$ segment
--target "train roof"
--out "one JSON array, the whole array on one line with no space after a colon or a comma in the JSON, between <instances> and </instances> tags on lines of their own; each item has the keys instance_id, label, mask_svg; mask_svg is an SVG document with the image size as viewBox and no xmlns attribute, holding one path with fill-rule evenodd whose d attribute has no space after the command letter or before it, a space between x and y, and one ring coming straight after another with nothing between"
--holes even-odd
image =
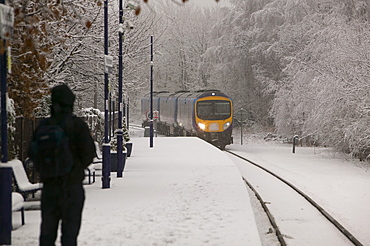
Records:
<instances>
[{"instance_id":1,"label":"train roof","mask_svg":"<svg viewBox=\"0 0 370 246\"><path fill-rule=\"evenodd\" d=\"M186 97L199 98L211 96L220 96L230 98L225 94L219 90L199 90L195 92L184 93L181 97Z\"/></svg>"},{"instance_id":2,"label":"train roof","mask_svg":"<svg viewBox=\"0 0 370 246\"><path fill-rule=\"evenodd\" d=\"M194 92L182 90L183 91L177 91L173 93L172 93L168 91L157 91L153 92L153 97L168 97L187 98L200 98L210 96L220 96L225 97L231 99L231 98L219 90L215 89L210 89L208 90L202 90L194 91ZM150 95L151 94L147 94L146 97L149 97Z\"/></svg>"}]
</instances>

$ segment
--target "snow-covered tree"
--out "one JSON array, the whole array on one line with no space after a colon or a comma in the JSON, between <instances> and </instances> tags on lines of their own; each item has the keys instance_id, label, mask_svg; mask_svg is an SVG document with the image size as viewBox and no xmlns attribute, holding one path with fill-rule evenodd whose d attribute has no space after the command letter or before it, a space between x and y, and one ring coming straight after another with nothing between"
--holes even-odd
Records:
<instances>
[{"instance_id":1,"label":"snow-covered tree","mask_svg":"<svg viewBox=\"0 0 370 246\"><path fill-rule=\"evenodd\" d=\"M298 134L302 137L311 137L363 158L369 154L369 50L369 29L370 6L366 1L360 0L323 1L315 0L306 1L300 0L247 0L231 0L233 7L229 11L219 12L220 16L212 32L214 42L207 50L207 57L214 61L210 66L212 73L210 80L213 83L227 81L229 86L224 88L234 99L236 107L243 107L256 114L258 122L268 119L268 111L274 120L277 132L291 136Z\"/></svg>"},{"instance_id":2,"label":"snow-covered tree","mask_svg":"<svg viewBox=\"0 0 370 246\"><path fill-rule=\"evenodd\" d=\"M283 74L284 79L277 81L273 86L276 90L272 114L273 113L278 132L288 134L298 132L305 136L319 136L322 142L331 145L364 159L369 153L369 131L370 119L368 109L370 103L369 90L369 69L370 63L368 47L369 43L369 8L364 1L346 1L317 3L301 21L294 24L287 25L281 28L280 39L275 46L277 52L284 55L286 64Z\"/></svg>"},{"instance_id":3,"label":"snow-covered tree","mask_svg":"<svg viewBox=\"0 0 370 246\"><path fill-rule=\"evenodd\" d=\"M206 61L204 61L204 55L211 41L210 32L211 27L215 18L211 13L210 10L197 8L193 5L184 4L183 6L178 6L169 1L163 1L156 6L155 10L158 15L162 15L160 29L157 33L159 33L155 43L155 50L157 51L154 56L155 62L155 73L156 89L172 91L181 90L197 90L207 88L209 76L206 66L203 66Z\"/></svg>"},{"instance_id":4,"label":"snow-covered tree","mask_svg":"<svg viewBox=\"0 0 370 246\"><path fill-rule=\"evenodd\" d=\"M38 105L43 95L48 94L50 86L62 81L66 82L61 74L67 70L63 68L73 53L80 51L75 49L82 40L76 40L76 35L84 35L90 27L93 15L89 14L85 15L88 11L89 7L101 5L101 1L97 0L89 2L83 1L33 0L29 1L19 0L9 1L8 5L14 8L15 17L14 24L14 34L11 40L13 66L12 67L12 73L9 77L9 96L15 100L16 113L29 118L34 117L34 110Z\"/></svg>"}]
</instances>

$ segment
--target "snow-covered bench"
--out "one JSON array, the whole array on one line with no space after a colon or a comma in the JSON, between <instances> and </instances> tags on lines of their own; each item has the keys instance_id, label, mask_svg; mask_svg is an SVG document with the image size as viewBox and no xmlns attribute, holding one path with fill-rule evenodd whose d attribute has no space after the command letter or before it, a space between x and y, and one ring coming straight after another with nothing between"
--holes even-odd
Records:
<instances>
[{"instance_id":1,"label":"snow-covered bench","mask_svg":"<svg viewBox=\"0 0 370 246\"><path fill-rule=\"evenodd\" d=\"M97 173L101 175L102 167L102 159L103 159L102 155L98 142L94 142L95 146L95 156L91 165L93 168L94 166L95 173L97 170Z\"/></svg>"},{"instance_id":2,"label":"snow-covered bench","mask_svg":"<svg viewBox=\"0 0 370 246\"><path fill-rule=\"evenodd\" d=\"M13 160L12 160L7 163L2 163L1 165L7 166L12 168L15 181L19 192L23 195L24 199L26 199L28 194L33 193L37 191L42 189L42 183L36 183L34 184L30 183L28 177L21 161L16 159L15 159Z\"/></svg>"},{"instance_id":3,"label":"snow-covered bench","mask_svg":"<svg viewBox=\"0 0 370 246\"><path fill-rule=\"evenodd\" d=\"M99 170L99 172L102 168L102 155L99 146L100 145L96 142L94 142L95 146L95 156L92 163L85 169L86 173L88 176L88 184L94 183L95 182L96 170Z\"/></svg>"},{"instance_id":4,"label":"snow-covered bench","mask_svg":"<svg viewBox=\"0 0 370 246\"><path fill-rule=\"evenodd\" d=\"M95 182L95 169L93 165L94 164L90 164L85 170L88 177L88 184L91 184Z\"/></svg>"},{"instance_id":5,"label":"snow-covered bench","mask_svg":"<svg viewBox=\"0 0 370 246\"><path fill-rule=\"evenodd\" d=\"M23 196L19 193L15 192L12 192L12 212L20 211L21 213L21 222L23 226L25 223L24 206L24 200Z\"/></svg>"},{"instance_id":6,"label":"snow-covered bench","mask_svg":"<svg viewBox=\"0 0 370 246\"><path fill-rule=\"evenodd\" d=\"M103 159L102 155L98 142L94 142L95 146L95 156L93 160L93 164L100 163L102 162L102 157Z\"/></svg>"}]
</instances>

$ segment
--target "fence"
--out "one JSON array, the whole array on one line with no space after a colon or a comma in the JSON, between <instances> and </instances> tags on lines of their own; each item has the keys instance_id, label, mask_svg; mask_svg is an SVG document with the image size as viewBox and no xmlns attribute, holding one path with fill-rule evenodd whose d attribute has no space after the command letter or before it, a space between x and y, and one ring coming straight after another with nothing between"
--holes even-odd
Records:
<instances>
[{"instance_id":1,"label":"fence","mask_svg":"<svg viewBox=\"0 0 370 246\"><path fill-rule=\"evenodd\" d=\"M32 135L35 129L43 118L30 119L22 117L16 117L15 128L14 143L15 145L18 159L24 162L28 155L27 151L29 146ZM93 137L95 141L101 143L103 139L104 129L103 130L104 124L98 120L97 116L88 116L84 117L81 117L88 125L91 131ZM114 130L117 126L118 115L114 112L109 119L109 131L113 137Z\"/></svg>"},{"instance_id":2,"label":"fence","mask_svg":"<svg viewBox=\"0 0 370 246\"><path fill-rule=\"evenodd\" d=\"M16 128L14 138L15 144L17 151L17 155L19 159L23 162L28 156L27 152L33 132L36 127L42 119L42 118L29 119L22 117L18 117L17 119L16 117L15 128Z\"/></svg>"}]
</instances>

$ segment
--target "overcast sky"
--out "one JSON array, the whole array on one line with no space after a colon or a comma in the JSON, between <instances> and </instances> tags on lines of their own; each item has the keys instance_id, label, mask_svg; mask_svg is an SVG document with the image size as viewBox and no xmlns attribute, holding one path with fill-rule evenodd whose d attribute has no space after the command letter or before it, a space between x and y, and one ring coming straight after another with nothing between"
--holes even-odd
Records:
<instances>
[{"instance_id":1,"label":"overcast sky","mask_svg":"<svg viewBox=\"0 0 370 246\"><path fill-rule=\"evenodd\" d=\"M216 2L216 0L188 0L190 1L186 4L194 4L204 6L210 6L225 5L226 2L228 2L228 0L219 0L219 2Z\"/></svg>"}]
</instances>

